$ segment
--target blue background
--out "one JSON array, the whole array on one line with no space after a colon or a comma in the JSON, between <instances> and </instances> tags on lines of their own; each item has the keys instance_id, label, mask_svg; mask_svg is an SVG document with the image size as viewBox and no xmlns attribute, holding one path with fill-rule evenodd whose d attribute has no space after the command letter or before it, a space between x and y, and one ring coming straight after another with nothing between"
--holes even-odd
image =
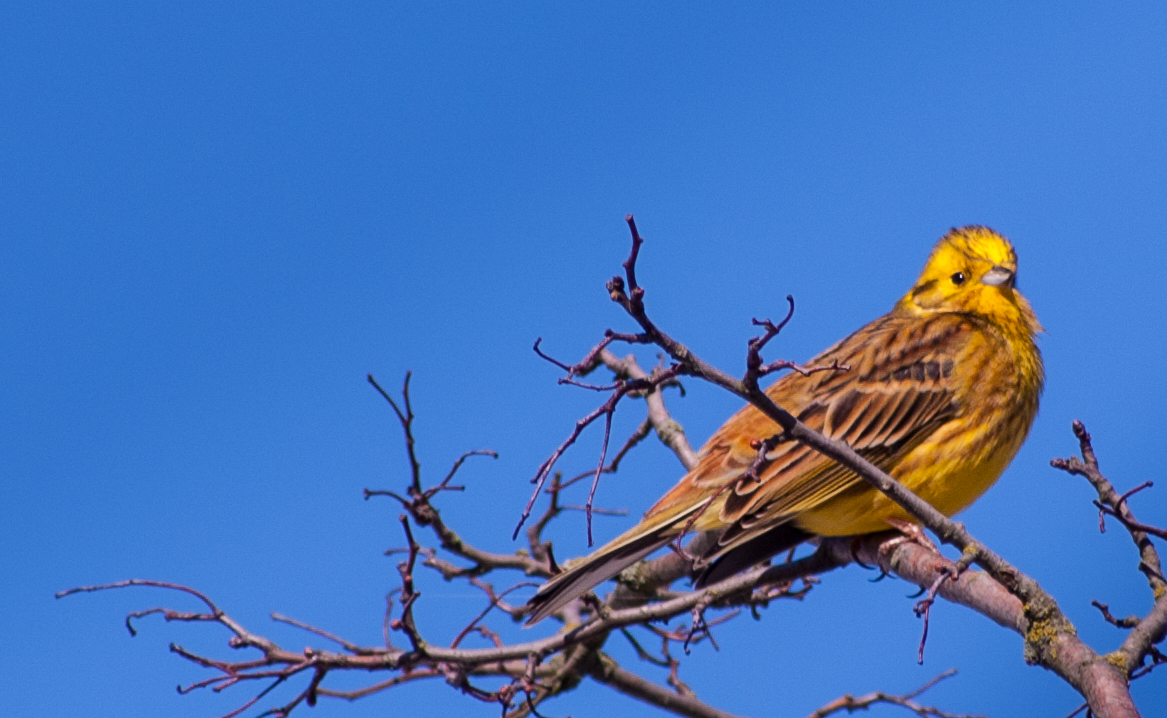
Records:
<instances>
[{"instance_id":1,"label":"blue background","mask_svg":"<svg viewBox=\"0 0 1167 718\"><path fill-rule=\"evenodd\" d=\"M1076 449L1069 421L1086 420L1106 471L1121 491L1158 477L1164 450L1164 228L1167 224L1167 17L1164 5L861 3L573 5L527 2L489 8L367 4L7 5L0 12L0 472L1 682L5 715L218 716L252 696L249 688L179 697L172 687L210 675L166 652L169 641L231 659L223 629L145 619L133 640L121 625L124 613L161 604L194 610L190 599L146 588L52 600L57 589L133 577L166 579L202 588L242 622L294 648L323 641L268 621L277 610L364 643L378 643L384 594L398 582L386 548L402 545L396 505L360 499L362 487L401 489L407 479L402 444L391 411L363 380L370 370L392 388L413 368L420 458L431 482L465 449L492 447L502 455L465 466L466 493L442 497L443 514L474 543L505 551L536 467L599 397L554 383L558 373L529 350L536 336L558 357L574 361L608 328L632 328L602 288L628 252L624 213L634 212L647 239L639 270L653 317L709 360L738 374L753 316L779 316L790 292L799 312L769 354L802 360L886 310L911 284L934 240L952 225L986 223L1013 238L1021 258L1020 284L1045 325L1046 395L1031 437L999 484L962 517L975 534L1044 584L1095 648L1110 651L1123 637L1088 604L1098 598L1120 615L1146 612L1152 602L1128 536L1115 525L1100 536L1088 484L1047 467ZM962 608L942 603L934 613L925 667L915 665L920 628L903 582L867 583L872 574L855 567L827 576L808 598L717 629L721 652L702 643L680 673L705 701L743 715L800 716L844 692L908 691L949 666L962 672L925 697L948 710L1004 716L1066 715L1080 700L1058 677L1023 663L1021 638ZM354 704L323 700L313 716L498 714L433 682L399 688ZM640 512L679 477L677 461L650 441L600 488L598 504ZM484 604L476 590L427 577L417 615L426 634L445 641ZM689 396L667 401L697 445L739 406L725 392L688 381ZM653 711L588 681L544 712L582 717ZM1167 678L1154 673L1133 687L1146 716L1167 713ZM583 517L570 514L553 533L560 558L584 552ZM1132 504L1144 521L1167 525L1166 485L1141 494ZM561 465L571 473L594 465L600 435L591 430ZM642 407L629 403L618 417L614 442L640 422ZM612 537L632 519L598 518L597 539ZM641 664L611 641L629 667L663 683L663 671ZM357 687L377 676L331 676L328 685ZM263 709L286 701L300 684L261 701ZM506 635L529 639L553 627Z\"/></svg>"}]
</instances>

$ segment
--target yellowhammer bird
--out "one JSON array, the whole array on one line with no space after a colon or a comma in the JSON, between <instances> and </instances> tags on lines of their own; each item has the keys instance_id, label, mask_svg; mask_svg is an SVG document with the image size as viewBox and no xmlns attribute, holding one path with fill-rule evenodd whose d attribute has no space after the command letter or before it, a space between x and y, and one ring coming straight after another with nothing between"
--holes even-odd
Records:
<instances>
[{"instance_id":1,"label":"yellowhammer bird","mask_svg":"<svg viewBox=\"0 0 1167 718\"><path fill-rule=\"evenodd\" d=\"M809 363L850 365L850 371L784 375L766 393L811 428L846 443L949 517L969 506L997 480L1023 443L1036 414L1045 376L1035 336L1042 329L1031 307L1016 289L1017 256L1008 239L983 226L953 229L936 244L916 284L888 313L821 353ZM770 451L756 481L745 473L758 455L751 443L776 434L781 428L752 406L745 407L724 424L700 451L698 464L651 508L637 525L541 587L528 604L533 611L528 623L535 623L686 531L723 530L718 543L695 562L699 586L715 582L815 536L847 536L887 530L890 520L912 520L896 504L848 470L798 442L785 442Z\"/></svg>"}]
</instances>

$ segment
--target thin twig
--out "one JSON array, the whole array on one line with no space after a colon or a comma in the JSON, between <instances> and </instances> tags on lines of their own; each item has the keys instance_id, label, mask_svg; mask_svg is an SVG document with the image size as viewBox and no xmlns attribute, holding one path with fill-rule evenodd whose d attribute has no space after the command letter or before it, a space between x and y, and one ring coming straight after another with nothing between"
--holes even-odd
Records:
<instances>
[{"instance_id":1,"label":"thin twig","mask_svg":"<svg viewBox=\"0 0 1167 718\"><path fill-rule=\"evenodd\" d=\"M934 707L926 706L916 703L914 699L941 681L956 674L956 669L949 669L930 680L922 687L910 693L900 696L891 695L880 691L857 697L846 695L823 706L810 714L807 718L822 718L843 711L850 713L860 710L865 710L878 703L883 703L898 706L911 711L922 718L975 718L971 716L960 716L942 711Z\"/></svg>"},{"instance_id":2,"label":"thin twig","mask_svg":"<svg viewBox=\"0 0 1167 718\"><path fill-rule=\"evenodd\" d=\"M371 373L367 375L367 380L381 395L390 405L395 413L403 429L411 474L411 488L417 492L421 492L421 483L420 464L416 456L415 441L412 431L412 424L415 418L411 407L409 388L412 372L406 372L402 392L404 411L378 383Z\"/></svg>"},{"instance_id":3,"label":"thin twig","mask_svg":"<svg viewBox=\"0 0 1167 718\"><path fill-rule=\"evenodd\" d=\"M923 665L924 660L924 652L928 635L931 609L939 592L941 587L946 581L958 579L963 572L967 570L976 558L976 549L971 547L964 551L958 561L946 567L937 577L927 591L927 595L914 606L914 611L917 617L923 617L923 628L918 650L917 663Z\"/></svg>"}]
</instances>

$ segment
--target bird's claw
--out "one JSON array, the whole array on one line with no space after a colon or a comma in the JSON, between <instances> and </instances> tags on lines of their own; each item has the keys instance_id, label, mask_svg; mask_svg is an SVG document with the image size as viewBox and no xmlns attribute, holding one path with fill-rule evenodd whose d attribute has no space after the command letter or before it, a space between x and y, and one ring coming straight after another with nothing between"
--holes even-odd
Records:
<instances>
[{"instance_id":1,"label":"bird's claw","mask_svg":"<svg viewBox=\"0 0 1167 718\"><path fill-rule=\"evenodd\" d=\"M881 550L889 549L904 542L915 543L940 556L940 551L934 542L927 536L922 527L915 523L895 518L886 518L885 522L899 531L902 535L888 540L881 546Z\"/></svg>"}]
</instances>

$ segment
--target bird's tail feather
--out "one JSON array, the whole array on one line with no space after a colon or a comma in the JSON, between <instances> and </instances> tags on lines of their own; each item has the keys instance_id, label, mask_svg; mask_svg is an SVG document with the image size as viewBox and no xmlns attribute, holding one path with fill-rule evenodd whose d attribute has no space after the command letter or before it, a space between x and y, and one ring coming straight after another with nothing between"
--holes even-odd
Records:
<instances>
[{"instance_id":1,"label":"bird's tail feather","mask_svg":"<svg viewBox=\"0 0 1167 718\"><path fill-rule=\"evenodd\" d=\"M693 512L700 510L699 504L650 527L639 526L616 539L541 586L527 604L531 613L525 624L531 626L557 611L592 588L664 546L683 530ZM791 524L781 524L752 537L713 547L695 562L696 576L695 588L701 588L716 583L811 538L811 534Z\"/></svg>"},{"instance_id":2,"label":"bird's tail feather","mask_svg":"<svg viewBox=\"0 0 1167 718\"><path fill-rule=\"evenodd\" d=\"M786 522L774 527L735 546L715 547L711 552L711 558L702 557L694 568L699 570L704 566L697 577L693 587L700 589L718 582L792 548L811 538L812 534Z\"/></svg>"},{"instance_id":3,"label":"bird's tail feather","mask_svg":"<svg viewBox=\"0 0 1167 718\"><path fill-rule=\"evenodd\" d=\"M532 612L525 625L533 625L557 611L574 599L665 545L679 532L684 520L692 510L688 510L681 516L649 528L629 536L621 536L574 566L543 584L527 604Z\"/></svg>"}]
</instances>

